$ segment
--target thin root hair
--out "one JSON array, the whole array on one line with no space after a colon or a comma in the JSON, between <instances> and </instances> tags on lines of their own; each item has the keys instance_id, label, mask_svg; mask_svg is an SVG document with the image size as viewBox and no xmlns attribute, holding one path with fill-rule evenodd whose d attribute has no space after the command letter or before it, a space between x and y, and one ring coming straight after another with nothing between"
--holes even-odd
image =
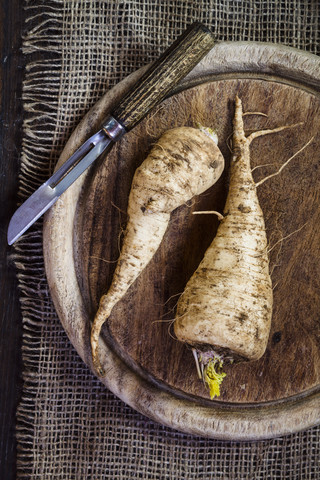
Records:
<instances>
[{"instance_id":1,"label":"thin root hair","mask_svg":"<svg viewBox=\"0 0 320 480\"><path fill-rule=\"evenodd\" d=\"M275 227L271 233L270 234L270 235L267 246L267 252L270 247L270 245L272 242L274 237L278 238L277 237L282 234L282 230L278 227Z\"/></svg>"},{"instance_id":2,"label":"thin root hair","mask_svg":"<svg viewBox=\"0 0 320 480\"><path fill-rule=\"evenodd\" d=\"M292 232L284 237L280 239L269 249L268 250L268 254L280 243L282 244L283 241L286 240L303 229L307 224L309 222L307 222L304 224L298 229Z\"/></svg>"},{"instance_id":3,"label":"thin root hair","mask_svg":"<svg viewBox=\"0 0 320 480\"><path fill-rule=\"evenodd\" d=\"M111 200L111 205L118 210L119 214L121 213L127 216L127 212L121 209L112 201Z\"/></svg>"},{"instance_id":4,"label":"thin root hair","mask_svg":"<svg viewBox=\"0 0 320 480\"><path fill-rule=\"evenodd\" d=\"M174 318L170 324L169 323L168 329L169 330L167 330L170 337L177 342L178 342L178 340L175 335L171 333L172 328L175 322L175 320Z\"/></svg>"},{"instance_id":5,"label":"thin root hair","mask_svg":"<svg viewBox=\"0 0 320 480\"><path fill-rule=\"evenodd\" d=\"M161 323L169 323L168 328L167 330L169 335L173 340L178 341L178 339L171 333L171 329L175 322L175 321L174 317L173 319L163 320L162 319L158 320L154 320L152 323L152 324Z\"/></svg>"},{"instance_id":6,"label":"thin root hair","mask_svg":"<svg viewBox=\"0 0 320 480\"><path fill-rule=\"evenodd\" d=\"M275 129L269 130L261 130L257 131L253 130L247 130L243 131L247 139L248 137L250 144L253 139L254 138L279 131L281 131L279 129L283 130L285 128L289 128L292 126L287 126L283 127L279 127ZM233 132L228 135L228 136L226 140L226 144L231 154L235 153L234 152L233 147L232 137L233 139L234 132Z\"/></svg>"},{"instance_id":7,"label":"thin root hair","mask_svg":"<svg viewBox=\"0 0 320 480\"><path fill-rule=\"evenodd\" d=\"M111 201L112 206L118 211L119 222L119 226L120 230L118 235L117 244L118 252L120 256L121 252L121 236L124 235L125 232L125 228L122 223L122 219L121 214L124 213L127 217L127 213L122 210L116 205L112 202Z\"/></svg>"},{"instance_id":8,"label":"thin root hair","mask_svg":"<svg viewBox=\"0 0 320 480\"><path fill-rule=\"evenodd\" d=\"M117 246L119 254L120 256L121 254L121 237L124 235L125 231L125 230L121 224L120 225L120 230L118 236L117 242Z\"/></svg>"},{"instance_id":9,"label":"thin root hair","mask_svg":"<svg viewBox=\"0 0 320 480\"><path fill-rule=\"evenodd\" d=\"M226 140L226 143L227 147L231 154L233 154L233 147L232 142L233 132L229 134Z\"/></svg>"},{"instance_id":10,"label":"thin root hair","mask_svg":"<svg viewBox=\"0 0 320 480\"><path fill-rule=\"evenodd\" d=\"M203 379L203 377L202 373L203 373L200 368L198 356L197 351L195 348L192 348L192 351L194 359L196 364L196 368L198 375L199 379Z\"/></svg>"},{"instance_id":11,"label":"thin root hair","mask_svg":"<svg viewBox=\"0 0 320 480\"><path fill-rule=\"evenodd\" d=\"M180 298L181 298L184 292L180 293L182 294L177 294L174 296L179 295L181 296L179 298L169 310L162 315L164 316L170 314L168 313L173 313L176 308ZM173 297L172 295L171 299Z\"/></svg>"},{"instance_id":12,"label":"thin root hair","mask_svg":"<svg viewBox=\"0 0 320 480\"><path fill-rule=\"evenodd\" d=\"M277 252L276 255L275 259L272 266L269 263L269 270L270 276L271 278L275 269L275 268L281 265L280 259L280 255L282 250L282 246L283 242L281 244L280 242L280 247ZM267 252L269 252L271 243L277 241L276 238L282 235L282 229L278 227L271 232L269 240L267 246ZM277 226L278 225L277 221L278 217L276 217ZM275 241L273 239L275 236ZM269 258L271 257L268 254Z\"/></svg>"},{"instance_id":13,"label":"thin root hair","mask_svg":"<svg viewBox=\"0 0 320 480\"><path fill-rule=\"evenodd\" d=\"M192 309L190 308L195 306L199 307L199 303L191 303L187 306L189 307L188 310L185 311L182 315L176 316L176 321L177 319L181 319L183 318L187 315L189 314L189 310Z\"/></svg>"},{"instance_id":14,"label":"thin root hair","mask_svg":"<svg viewBox=\"0 0 320 480\"><path fill-rule=\"evenodd\" d=\"M252 133L247 137L249 144L256 138L266 135L276 133L281 131L299 126L303 124L303 122L300 122L296 124L282 126L271 129L259 130Z\"/></svg>"},{"instance_id":15,"label":"thin root hair","mask_svg":"<svg viewBox=\"0 0 320 480\"><path fill-rule=\"evenodd\" d=\"M152 325L158 323L168 323L176 320L171 318L169 319L163 319L153 320L151 323Z\"/></svg>"},{"instance_id":16,"label":"thin root hair","mask_svg":"<svg viewBox=\"0 0 320 480\"><path fill-rule=\"evenodd\" d=\"M276 165L275 163L267 163L269 164L258 165L251 169L251 173L252 173L256 170L260 168L263 168L264 167Z\"/></svg>"},{"instance_id":17,"label":"thin root hair","mask_svg":"<svg viewBox=\"0 0 320 480\"><path fill-rule=\"evenodd\" d=\"M89 258L92 259L96 259L102 261L102 262L110 264L115 263L119 260L118 259L114 260L108 260L98 256L94 255L90 255Z\"/></svg>"},{"instance_id":18,"label":"thin root hair","mask_svg":"<svg viewBox=\"0 0 320 480\"><path fill-rule=\"evenodd\" d=\"M274 285L272 287L273 292L277 287L279 285L279 281Z\"/></svg>"},{"instance_id":19,"label":"thin root hair","mask_svg":"<svg viewBox=\"0 0 320 480\"><path fill-rule=\"evenodd\" d=\"M253 115L258 115L266 117L268 117L268 115L262 112L251 112L247 111L249 112L245 112L241 115L244 117L244 116Z\"/></svg>"},{"instance_id":20,"label":"thin root hair","mask_svg":"<svg viewBox=\"0 0 320 480\"><path fill-rule=\"evenodd\" d=\"M271 278L276 268L281 266L280 258L280 254L282 249L282 247L281 245L277 253L275 262L270 269L270 276ZM275 288L274 286L273 289Z\"/></svg>"},{"instance_id":21,"label":"thin root hair","mask_svg":"<svg viewBox=\"0 0 320 480\"><path fill-rule=\"evenodd\" d=\"M256 187L260 186L261 185L266 181L271 178L276 176L280 174L283 169L288 165L291 160L292 160L298 155L314 140L314 135L311 139L296 152L279 168L277 172L274 173L269 175L263 179L256 183Z\"/></svg>"},{"instance_id":22,"label":"thin root hair","mask_svg":"<svg viewBox=\"0 0 320 480\"><path fill-rule=\"evenodd\" d=\"M223 220L224 218L224 217L220 212L216 211L196 211L192 212L193 215L208 214L215 214L218 218L219 220Z\"/></svg>"},{"instance_id":23,"label":"thin root hair","mask_svg":"<svg viewBox=\"0 0 320 480\"><path fill-rule=\"evenodd\" d=\"M179 292L179 293L174 294L169 297L164 303L154 304L157 306L164 306L168 304L170 300L178 296L180 296L184 293L183 292Z\"/></svg>"}]
</instances>

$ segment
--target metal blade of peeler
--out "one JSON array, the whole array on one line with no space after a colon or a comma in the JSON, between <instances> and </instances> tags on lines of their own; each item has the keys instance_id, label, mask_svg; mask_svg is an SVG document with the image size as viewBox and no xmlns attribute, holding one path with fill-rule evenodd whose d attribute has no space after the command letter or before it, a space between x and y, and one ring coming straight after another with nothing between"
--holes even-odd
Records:
<instances>
[{"instance_id":1,"label":"metal blade of peeler","mask_svg":"<svg viewBox=\"0 0 320 480\"><path fill-rule=\"evenodd\" d=\"M187 28L183 34L159 57L123 97L113 111L106 119L101 129L81 146L52 177L41 186L20 206L11 219L8 229L8 243L12 244L47 210L56 202L59 197L89 166L95 160L111 145L136 125L157 105L162 101L178 82L188 74L192 69L214 45L214 38L209 29L200 23L196 22Z\"/></svg>"},{"instance_id":2,"label":"metal blade of peeler","mask_svg":"<svg viewBox=\"0 0 320 480\"><path fill-rule=\"evenodd\" d=\"M86 141L54 174L31 195L16 211L12 217L9 224L7 236L9 245L13 244L26 230L56 202L60 196L113 142L102 129Z\"/></svg>"}]
</instances>

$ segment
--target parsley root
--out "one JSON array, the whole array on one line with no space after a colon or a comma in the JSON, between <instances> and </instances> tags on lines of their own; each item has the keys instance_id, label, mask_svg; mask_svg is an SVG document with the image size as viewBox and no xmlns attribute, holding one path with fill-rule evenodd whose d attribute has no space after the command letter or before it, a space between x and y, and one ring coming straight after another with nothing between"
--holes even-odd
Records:
<instances>
[{"instance_id":1,"label":"parsley root","mask_svg":"<svg viewBox=\"0 0 320 480\"><path fill-rule=\"evenodd\" d=\"M91 341L93 364L98 374L103 375L103 370L100 363L98 347L98 342L102 326L107 320L110 315L115 304L122 299L124 295L152 258L159 246L167 228L171 212L195 196L200 194L213 185L221 175L224 168L224 159L217 145L214 133L209 129L204 128L180 127L166 131L154 146L146 159L136 171L133 180L128 203L128 221L121 251L110 287L107 293L102 296L91 330Z\"/></svg>"},{"instance_id":2,"label":"parsley root","mask_svg":"<svg viewBox=\"0 0 320 480\"><path fill-rule=\"evenodd\" d=\"M216 235L206 252L199 266L187 284L185 289L178 302L174 330L177 338L193 347L199 376L203 378L209 388L211 398L220 394L219 387L225 375L222 371L223 359L236 360L258 360L265 352L270 329L273 301L272 285L269 270L269 262L264 217L257 197L256 186L251 173L249 146L252 140L259 136L286 128L282 127L274 130L255 132L248 137L244 134L242 103L237 96L235 106L235 113L233 125L233 154L231 162L229 190L221 222Z\"/></svg>"}]
</instances>

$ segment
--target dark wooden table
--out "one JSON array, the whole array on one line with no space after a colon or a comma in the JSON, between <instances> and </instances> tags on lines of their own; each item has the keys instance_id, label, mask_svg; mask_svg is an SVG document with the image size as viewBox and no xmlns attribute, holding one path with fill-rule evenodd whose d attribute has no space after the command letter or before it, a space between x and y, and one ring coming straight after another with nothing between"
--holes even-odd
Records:
<instances>
[{"instance_id":1,"label":"dark wooden table","mask_svg":"<svg viewBox=\"0 0 320 480\"><path fill-rule=\"evenodd\" d=\"M1 58L0 71L1 104L0 113L0 210L0 251L1 256L0 269L0 394L0 479L12 480L16 478L16 450L15 431L16 411L20 396L22 383L21 374L21 354L22 322L18 294L16 275L13 262L10 257L14 250L7 245L6 237L9 220L17 206L18 175L20 159L22 131L22 85L24 70L24 61L21 49L24 21L23 2L16 0L1 0L0 17L1 24L0 37Z\"/></svg>"}]
</instances>

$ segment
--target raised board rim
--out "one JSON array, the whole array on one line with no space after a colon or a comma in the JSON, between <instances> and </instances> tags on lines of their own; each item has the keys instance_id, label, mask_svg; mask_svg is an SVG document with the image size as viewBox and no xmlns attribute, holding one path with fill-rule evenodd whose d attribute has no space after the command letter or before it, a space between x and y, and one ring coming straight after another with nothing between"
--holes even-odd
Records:
<instances>
[{"instance_id":1,"label":"raised board rim","mask_svg":"<svg viewBox=\"0 0 320 480\"><path fill-rule=\"evenodd\" d=\"M275 403L256 406L238 405L224 405L219 402L212 402L211 406L200 405L193 401L175 395L148 381L132 370L101 340L101 348L106 374L102 381L113 393L134 409L160 423L184 432L223 440L253 440L270 438L296 432L313 426L320 423L320 392L314 390L305 395L301 395L298 400L292 398ZM75 244L73 240L73 229L77 203L86 175L85 174L73 184L45 216L43 238L45 266L51 295L60 320L71 342L84 362L93 370L91 361L89 341L89 321L78 284L73 260ZM202 61L179 85L174 92L205 81L216 76L254 74L278 79L285 82L292 82L315 93L320 91L320 57L293 48L260 42L224 42L216 45ZM101 120L130 86L143 74L147 67L144 67L125 79L108 92L103 97L87 114L71 136L58 162L59 167L86 138L99 128ZM64 228L60 229L63 221Z\"/></svg>"}]
</instances>

